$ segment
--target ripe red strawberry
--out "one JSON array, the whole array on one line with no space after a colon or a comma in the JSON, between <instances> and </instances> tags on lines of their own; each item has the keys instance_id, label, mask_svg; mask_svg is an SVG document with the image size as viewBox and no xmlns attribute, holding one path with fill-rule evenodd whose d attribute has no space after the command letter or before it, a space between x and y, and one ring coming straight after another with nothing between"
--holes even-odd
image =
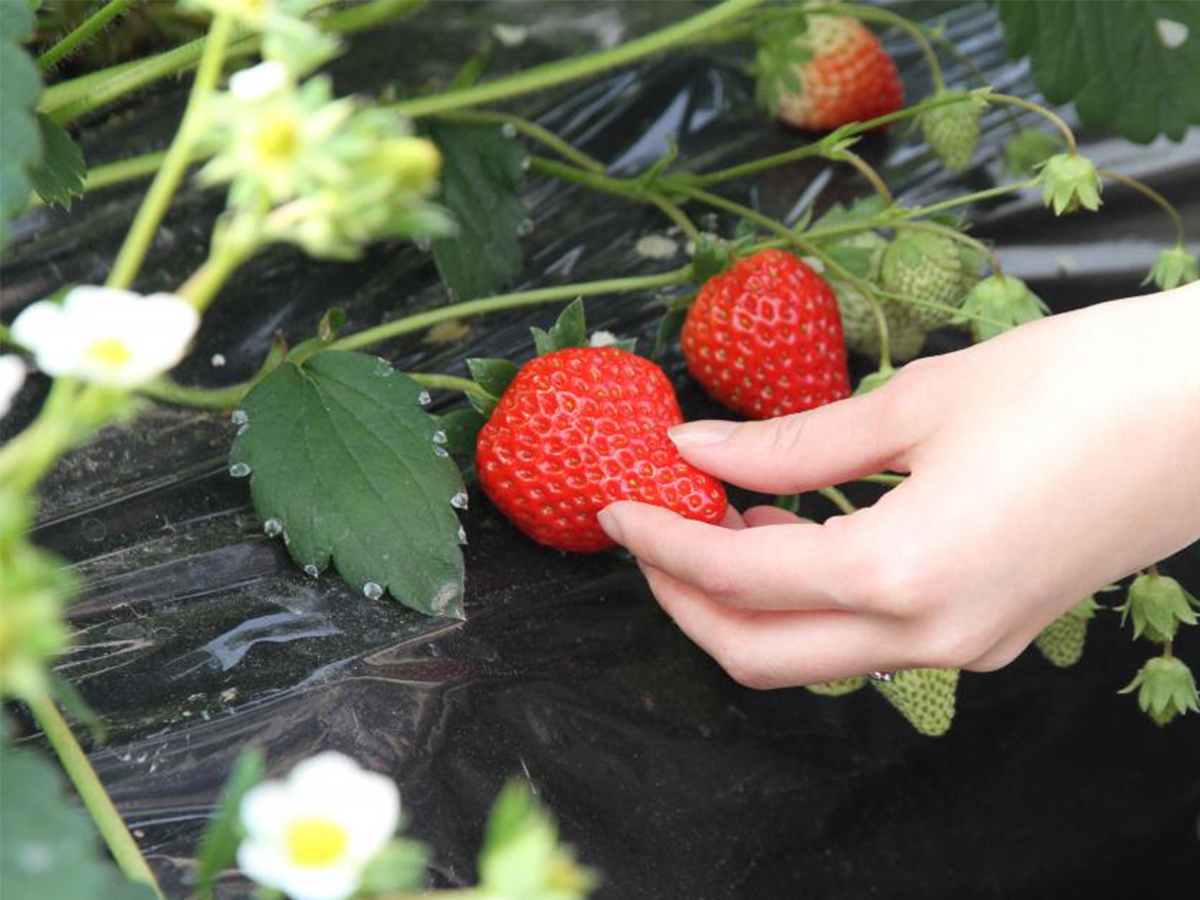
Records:
<instances>
[{"instance_id":1,"label":"ripe red strawberry","mask_svg":"<svg viewBox=\"0 0 1200 900\"><path fill-rule=\"evenodd\" d=\"M850 122L866 120L898 110L904 105L904 90L893 61L876 37L858 20L847 16L813 15L808 18L808 29L795 41L812 56L795 69L801 85L799 91L781 90L779 101L779 117L794 127L813 130L829 130Z\"/></svg>"},{"instance_id":2,"label":"ripe red strawberry","mask_svg":"<svg viewBox=\"0 0 1200 900\"><path fill-rule=\"evenodd\" d=\"M562 550L591 553L614 545L597 523L596 513L614 501L633 500L662 506L693 519L711 523L722 521L727 504L722 484L685 462L667 436L667 429L684 421L671 384L661 369L648 360L616 347L577 347L549 353L526 362L509 385L477 439L476 466L481 487L500 511L522 531L540 543Z\"/></svg>"},{"instance_id":3,"label":"ripe red strawberry","mask_svg":"<svg viewBox=\"0 0 1200 900\"><path fill-rule=\"evenodd\" d=\"M706 281L687 315L681 338L682 349L692 374L715 400L748 417L763 419L809 409L850 396L845 343L837 299L830 285L814 270L791 253L766 249L739 261L730 269Z\"/></svg>"}]
</instances>

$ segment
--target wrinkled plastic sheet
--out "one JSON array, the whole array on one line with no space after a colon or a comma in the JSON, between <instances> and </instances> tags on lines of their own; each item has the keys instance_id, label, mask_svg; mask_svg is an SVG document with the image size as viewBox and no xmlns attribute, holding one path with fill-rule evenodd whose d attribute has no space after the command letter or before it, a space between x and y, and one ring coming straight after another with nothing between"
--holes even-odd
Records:
<instances>
[{"instance_id":1,"label":"wrinkled plastic sheet","mask_svg":"<svg viewBox=\"0 0 1200 900\"><path fill-rule=\"evenodd\" d=\"M250 745L264 746L275 774L321 749L337 748L398 781L413 834L434 847L436 884L469 884L487 810L506 778L527 777L586 861L604 872L600 898L1187 898L1199 896L1200 729L1193 716L1160 731L1117 691L1149 655L1105 612L1093 623L1083 664L1056 671L1031 651L1002 672L962 677L957 723L944 739L919 737L872 690L833 700L798 690L743 690L684 638L653 602L631 562L616 555L565 556L527 542L474 493L467 514L467 621L424 618L388 600L367 601L332 576L308 579L256 522L246 486L225 471L232 426L218 415L158 407L67 457L48 481L35 540L70 559L89 586L69 616L79 636L59 667L109 725L110 740L90 756L172 896L183 896L197 837L235 757ZM684 164L711 169L795 145L798 135L758 119L734 49L688 51L519 102L516 106L626 175L639 171L678 139ZM387 243L353 263L314 262L287 248L264 253L220 294L179 379L214 387L252 375L277 330L294 343L309 335L328 305L344 306L352 330L447 301L429 257L406 243ZM438 4L438 11L359 37L332 70L340 93L448 78L495 21L528 23L531 37L520 49L496 48L496 72L627 39L698 8L669 3ZM996 202L976 213L976 234L999 242L1007 265L1059 310L1135 293L1153 252L1172 238L1168 221L1131 195L1111 190L1103 214L1052 221L1034 195ZM536 229L525 239L527 267L517 287L655 271L684 264L683 246L673 259L647 260L634 249L639 237L666 230L657 212L541 178L530 178L525 196ZM144 188L134 184L97 193L64 214L43 209L25 218L3 269L4 320L64 282L101 282ZM1010 112L987 112L978 166L952 180L904 126L859 146L909 204L995 183ZM461 373L465 356L530 354L529 324L547 325L555 309L526 309L470 321L467 336L445 345L414 335L379 348L400 368ZM854 172L812 159L727 187L746 203L787 219L864 193ZM160 147L182 105L185 85L165 85L83 125L81 139L93 164ZM1200 144L1194 131L1185 142L1141 148L1099 137L1086 142L1090 156L1149 180L1182 204L1193 234L1200 232ZM187 189L167 217L138 288L169 290L202 261L220 195ZM993 15L983 4L923 4L905 8L946 23L947 34L999 90L1034 95L1026 67L1007 63ZM658 296L637 295L590 301L592 325L649 337L662 307ZM911 97L930 90L914 47L892 42ZM688 416L718 413L668 356ZM1164 568L1200 592L1200 554L1194 546ZM27 421L46 387L31 385L4 428ZM926 352L957 349L966 339L944 332ZM247 883L231 877L221 887L224 897L245 897ZM1187 634L1178 645L1185 658L1200 658L1200 641ZM961 62L947 60L951 82L970 79Z\"/></svg>"}]
</instances>

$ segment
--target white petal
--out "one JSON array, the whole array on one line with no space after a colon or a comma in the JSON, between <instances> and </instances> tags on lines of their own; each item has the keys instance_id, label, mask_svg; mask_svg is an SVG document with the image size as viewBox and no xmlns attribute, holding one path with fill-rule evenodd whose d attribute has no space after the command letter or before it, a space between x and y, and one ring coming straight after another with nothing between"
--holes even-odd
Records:
<instances>
[{"instance_id":1,"label":"white petal","mask_svg":"<svg viewBox=\"0 0 1200 900\"><path fill-rule=\"evenodd\" d=\"M272 61L267 61L235 73L229 78L229 92L239 100L249 102L261 99L281 89L287 81L287 70L282 64Z\"/></svg>"},{"instance_id":2,"label":"white petal","mask_svg":"<svg viewBox=\"0 0 1200 900\"><path fill-rule=\"evenodd\" d=\"M354 865L316 868L289 867L280 888L293 900L343 900L356 892L360 884L362 871L360 866Z\"/></svg>"},{"instance_id":3,"label":"white petal","mask_svg":"<svg viewBox=\"0 0 1200 900\"><path fill-rule=\"evenodd\" d=\"M282 890L290 875L291 866L281 848L277 845L248 838L242 841L238 848L237 855L238 866L248 877L265 886Z\"/></svg>"},{"instance_id":4,"label":"white petal","mask_svg":"<svg viewBox=\"0 0 1200 900\"><path fill-rule=\"evenodd\" d=\"M26 376L26 366L24 360L15 355L2 355L0 359L0 418L7 414L11 407L12 401L21 388Z\"/></svg>"},{"instance_id":5,"label":"white petal","mask_svg":"<svg viewBox=\"0 0 1200 900\"><path fill-rule=\"evenodd\" d=\"M319 815L333 819L346 828L349 835L348 857L360 861L368 860L394 835L399 824L400 802L398 789L389 777L363 769L354 760L331 750L299 763L288 777L294 815Z\"/></svg>"},{"instance_id":6,"label":"white petal","mask_svg":"<svg viewBox=\"0 0 1200 900\"><path fill-rule=\"evenodd\" d=\"M243 797L239 806L239 816L242 824L251 839L272 842L280 842L289 817L288 793L285 784L276 780L260 784L249 790Z\"/></svg>"},{"instance_id":7,"label":"white petal","mask_svg":"<svg viewBox=\"0 0 1200 900\"><path fill-rule=\"evenodd\" d=\"M37 365L45 373L54 376L70 374L77 364L82 350L79 333L71 327L64 307L49 301L39 301L30 305L17 316L12 325L13 339L34 353Z\"/></svg>"}]
</instances>

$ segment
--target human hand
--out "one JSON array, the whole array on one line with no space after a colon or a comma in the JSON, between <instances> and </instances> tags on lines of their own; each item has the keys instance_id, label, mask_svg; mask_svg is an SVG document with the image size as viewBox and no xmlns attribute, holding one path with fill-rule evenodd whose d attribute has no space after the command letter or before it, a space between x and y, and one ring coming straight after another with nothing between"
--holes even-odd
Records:
<instances>
[{"instance_id":1,"label":"human hand","mask_svg":"<svg viewBox=\"0 0 1200 900\"><path fill-rule=\"evenodd\" d=\"M1107 303L1032 323L960 352L916 361L875 392L800 414L762 422L694 422L670 432L687 461L726 481L763 492L796 494L886 469L912 474L873 506L816 526L772 506L731 513L723 527L692 522L658 507L626 502L611 504L599 518L608 535L635 554L655 596L680 627L740 682L759 689L804 684L873 671L926 667L989 670L1008 664L1052 621L1093 591L1200 539L1200 282L1171 292Z\"/></svg>"}]
</instances>

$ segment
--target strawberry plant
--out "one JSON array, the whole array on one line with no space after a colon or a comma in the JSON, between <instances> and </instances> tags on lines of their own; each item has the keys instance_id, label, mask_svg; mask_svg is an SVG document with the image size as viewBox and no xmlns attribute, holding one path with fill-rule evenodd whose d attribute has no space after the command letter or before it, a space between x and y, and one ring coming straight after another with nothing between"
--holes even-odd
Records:
<instances>
[{"instance_id":1,"label":"strawberry plant","mask_svg":"<svg viewBox=\"0 0 1200 900\"><path fill-rule=\"evenodd\" d=\"M941 328L957 328L982 342L1048 314L1046 304L1004 267L1003 250L971 234L968 214L979 203L1010 195L1038 196L1053 215L1102 214L1105 184L1139 192L1172 216L1178 238L1151 263L1146 281L1167 290L1198 277L1179 213L1158 191L1087 159L1061 114L987 85L946 85L934 45L946 38L883 7L851 3L775 4L729 0L613 47L491 78L485 52L470 58L443 91L416 84L375 97L341 96L323 69L353 32L437 11L390 0L341 7L321 0L189 0L180 14L206 34L168 51L77 76L55 78L54 68L129 13L129 0L110 0L60 38L31 43L58 11L0 2L0 125L4 133L1 246L21 212L146 177L152 179L103 285L54 285L54 295L27 305L2 333L12 352L0 360L0 407L5 411L31 369L54 377L36 417L0 449L3 627L0 695L25 702L55 748L127 880L112 896L153 896L159 886L58 710L76 700L49 668L69 639L62 608L80 587L59 560L30 542L41 480L64 454L155 401L226 415L234 428L228 464L269 538L278 539L306 576L344 581L347 603L392 600L427 616L466 616L463 512L474 481L503 516L532 540L563 551L597 552L613 545L596 516L610 502L637 499L709 525L726 520L724 486L683 459L667 432L684 421L669 374L630 343L587 330L581 297L600 307L619 294L671 293L657 330L656 357L682 356L692 377L717 403L754 420L814 409L880 387ZM808 133L787 150L718 169L674 145L636 172L593 157L542 125L498 105L695 44L739 51L763 112ZM1081 118L1144 141L1200 122L1195 92L1200 20L1188 4L999 4L1013 51L1026 52L1049 99L1075 102ZM347 329L345 312L332 307L303 341L276 340L251 379L210 388L180 384L170 377L226 282L277 244L293 245L314 258L352 264L372 243L410 241L432 254L445 302L365 327ZM528 221L520 191L532 176L651 208L689 247L690 260L667 271L621 271L593 281L519 285ZM912 126L950 173L975 172L982 117L998 108L1041 117L1053 131L1017 129L1005 154L1015 179L916 205L898 200L861 145ZM1197 624L1195 597L1153 567L1135 578L1122 611L1156 652L1126 688L1158 725L1199 710L1195 680L1173 644L1181 628ZM594 881L559 848L553 826L523 794L506 793L490 825L481 870L492 896L583 897ZM470 358L451 371L404 371L366 349L514 309L568 303L550 328L533 331L533 359ZM88 169L70 131L85 117L162 79L195 68L186 108L167 149ZM143 297L134 290L176 190L189 178L223 198L203 264L171 291ZM784 222L735 199L726 187L808 158L850 167L869 197ZM959 670L913 667L869 683L922 735L942 735L952 726ZM1101 607L1085 599L1033 641L1054 667L1074 665ZM898 28L927 61L932 89L925 97L906 90L876 29ZM390 850L391 878L355 866L353 887L378 894L415 887L420 852L404 845ZM24 781L58 790L44 768L6 747L5 807L29 808ZM213 824L199 895L233 858L229 812ZM1066 30L1101 34L1117 51L1103 64L1057 51ZM304 820L301 861L337 857L339 831ZM815 694L850 695L869 682L857 675L809 686ZM63 878L117 879L84 852ZM847 352L868 357L878 368L852 385ZM1171 79L1182 86L1162 103L1146 101L1140 91ZM883 471L861 479L886 491L905 476ZM855 509L834 486L820 492L840 513ZM52 827L79 843L78 816Z\"/></svg>"}]
</instances>

